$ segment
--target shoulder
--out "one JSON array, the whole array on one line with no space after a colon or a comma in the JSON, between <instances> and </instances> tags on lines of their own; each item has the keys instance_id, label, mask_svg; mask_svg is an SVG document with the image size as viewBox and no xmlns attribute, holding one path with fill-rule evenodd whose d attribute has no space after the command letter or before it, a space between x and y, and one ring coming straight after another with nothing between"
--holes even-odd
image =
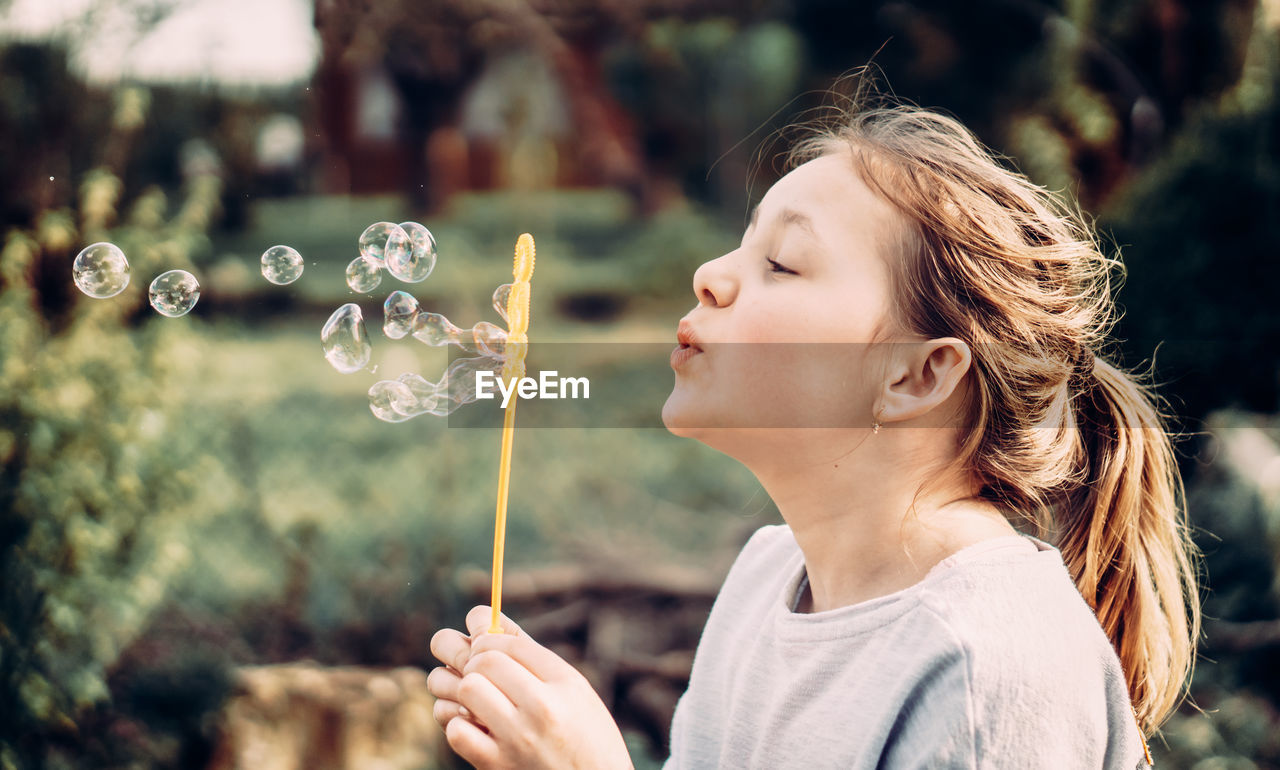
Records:
<instances>
[{"instance_id":1,"label":"shoulder","mask_svg":"<svg viewBox=\"0 0 1280 770\"><path fill-rule=\"evenodd\" d=\"M1058 551L1036 540L1037 552L1025 551L971 561L951 568L934 580L922 595L921 608L936 618L954 649L955 664L963 666L979 756L1089 756L1114 761L1118 737L1124 737L1122 754L1132 753L1137 731L1131 715L1126 680L1113 647L1069 576Z\"/></svg>"},{"instance_id":2,"label":"shoulder","mask_svg":"<svg viewBox=\"0 0 1280 770\"><path fill-rule=\"evenodd\" d=\"M999 550L956 564L930 580L921 597L922 605L943 624L979 673L989 667L1015 674L1035 673L1037 679L1056 678L1078 680L1083 673L1101 674L1115 655L1111 644L1069 575L1056 549L1034 540L1038 550Z\"/></svg>"},{"instance_id":3,"label":"shoulder","mask_svg":"<svg viewBox=\"0 0 1280 770\"><path fill-rule=\"evenodd\" d=\"M768 612L770 602L782 595L783 586L804 563L804 556L787 524L769 524L753 532L735 558L716 596L707 626L708 630L721 627L731 616L737 624L749 618L758 623Z\"/></svg>"},{"instance_id":4,"label":"shoulder","mask_svg":"<svg viewBox=\"0 0 1280 770\"><path fill-rule=\"evenodd\" d=\"M730 569L726 583L745 572L754 572L766 568L775 573L780 565L789 558L804 558L789 526L784 524L762 526L753 532L739 552Z\"/></svg>"},{"instance_id":5,"label":"shoulder","mask_svg":"<svg viewBox=\"0 0 1280 770\"><path fill-rule=\"evenodd\" d=\"M742 553L779 550L798 550L798 546L790 527L786 523L761 526L752 533L743 547Z\"/></svg>"}]
</instances>

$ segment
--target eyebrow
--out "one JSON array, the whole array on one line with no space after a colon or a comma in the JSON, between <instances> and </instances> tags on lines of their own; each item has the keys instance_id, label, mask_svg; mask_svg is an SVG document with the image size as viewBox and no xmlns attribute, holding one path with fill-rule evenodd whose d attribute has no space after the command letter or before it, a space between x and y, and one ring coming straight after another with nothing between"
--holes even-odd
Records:
<instances>
[{"instance_id":1,"label":"eyebrow","mask_svg":"<svg viewBox=\"0 0 1280 770\"><path fill-rule=\"evenodd\" d=\"M819 240L810 217L793 209L787 208L780 212L778 218L783 225L795 225L806 231L814 240ZM759 204L752 208L748 229L755 227L758 220Z\"/></svg>"}]
</instances>

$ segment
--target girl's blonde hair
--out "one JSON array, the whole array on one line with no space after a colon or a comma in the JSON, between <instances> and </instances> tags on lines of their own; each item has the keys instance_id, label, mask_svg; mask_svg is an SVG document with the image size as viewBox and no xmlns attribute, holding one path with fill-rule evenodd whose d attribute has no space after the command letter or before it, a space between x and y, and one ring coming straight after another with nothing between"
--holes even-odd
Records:
<instances>
[{"instance_id":1,"label":"girl's blonde hair","mask_svg":"<svg viewBox=\"0 0 1280 770\"><path fill-rule=\"evenodd\" d=\"M1192 666L1200 625L1195 552L1185 519L1185 495L1159 399L1150 387L1101 355L1115 317L1111 272L1124 266L1101 252L1096 235L1077 208L1003 165L956 119L928 110L884 100L873 106L838 108L838 119L813 122L786 158L790 167L819 156L844 153L869 187L904 214L909 226L900 239L902 258L889 259L896 298L892 319L901 329L930 337L956 336L972 346L972 393L955 467L971 469L984 497L1058 547L1073 578L1119 654L1140 726L1151 733L1178 704Z\"/></svg>"}]
</instances>

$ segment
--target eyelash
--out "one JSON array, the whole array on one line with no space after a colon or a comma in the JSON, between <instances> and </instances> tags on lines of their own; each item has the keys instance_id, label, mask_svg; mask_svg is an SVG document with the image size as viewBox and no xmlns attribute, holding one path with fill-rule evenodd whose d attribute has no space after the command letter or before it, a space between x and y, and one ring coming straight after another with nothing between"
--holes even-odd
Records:
<instances>
[{"instance_id":1,"label":"eyelash","mask_svg":"<svg viewBox=\"0 0 1280 770\"><path fill-rule=\"evenodd\" d=\"M767 258L767 261L771 267L770 272L777 273L791 274L794 275L798 273L782 265L771 258Z\"/></svg>"}]
</instances>

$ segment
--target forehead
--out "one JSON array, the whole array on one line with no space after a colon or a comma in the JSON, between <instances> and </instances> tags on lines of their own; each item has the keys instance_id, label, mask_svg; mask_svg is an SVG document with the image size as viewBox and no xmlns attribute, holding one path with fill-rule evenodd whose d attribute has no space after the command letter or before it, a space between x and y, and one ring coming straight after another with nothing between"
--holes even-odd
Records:
<instances>
[{"instance_id":1,"label":"forehead","mask_svg":"<svg viewBox=\"0 0 1280 770\"><path fill-rule=\"evenodd\" d=\"M801 164L784 176L770 188L751 217L756 227L773 227L782 222L775 222L784 212L801 214L812 222L815 233L834 256L850 253L868 255L884 252L885 245L898 242L903 222L900 213L872 191L855 170L853 157L848 153L842 152L824 155Z\"/></svg>"}]
</instances>

